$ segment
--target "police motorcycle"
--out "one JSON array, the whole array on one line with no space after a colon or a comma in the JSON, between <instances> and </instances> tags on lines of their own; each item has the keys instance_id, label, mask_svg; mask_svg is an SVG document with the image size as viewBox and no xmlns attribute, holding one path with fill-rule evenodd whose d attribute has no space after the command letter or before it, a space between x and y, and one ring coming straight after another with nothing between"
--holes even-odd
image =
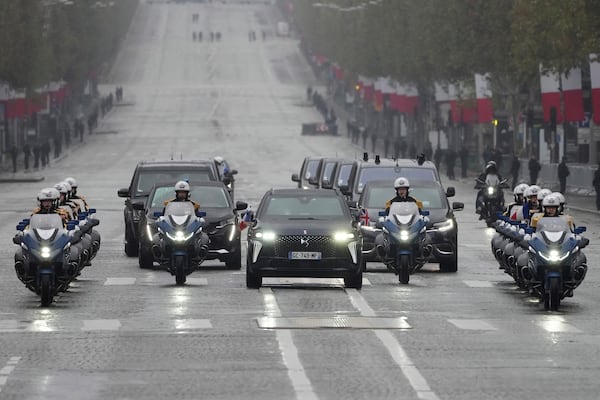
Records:
<instances>
[{"instance_id":1,"label":"police motorcycle","mask_svg":"<svg viewBox=\"0 0 600 400\"><path fill-rule=\"evenodd\" d=\"M196 212L192 202L171 202L165 207L164 214L156 211L157 241L152 247L155 258L163 269L165 269L175 276L176 284L183 285L186 281L186 277L199 267L206 257L209 240L207 234L203 232L205 212Z\"/></svg>"},{"instance_id":2,"label":"police motorcycle","mask_svg":"<svg viewBox=\"0 0 600 400\"><path fill-rule=\"evenodd\" d=\"M543 300L545 309L554 311L558 310L562 299L573 296L573 291L581 284L587 272L587 266L585 256L580 250L589 244L589 239L580 236L587 229L583 227L578 227L571 231L567 221L562 218L552 218L544 217L538 221L536 231L528 242L529 248L529 262L522 270L523 279L528 287Z\"/></svg>"},{"instance_id":3,"label":"police motorcycle","mask_svg":"<svg viewBox=\"0 0 600 400\"><path fill-rule=\"evenodd\" d=\"M488 174L484 180L480 178L476 178L476 182L475 189L479 189L481 192L481 209L479 210L480 218L486 221L487 226L492 226L496 218L497 213L504 210L504 198L503 189L509 187L506 185L507 179L500 180L497 174Z\"/></svg>"},{"instance_id":4,"label":"police motorcycle","mask_svg":"<svg viewBox=\"0 0 600 400\"><path fill-rule=\"evenodd\" d=\"M416 203L412 202L395 202L390 205L389 213L386 217L385 210L379 213L380 218L377 227L382 229L385 256L381 257L386 267L399 276L399 282L403 284L409 284L410 274L416 272L424 265L426 260L423 256L423 250L426 245L426 231L428 211L420 211Z\"/></svg>"},{"instance_id":5,"label":"police motorcycle","mask_svg":"<svg viewBox=\"0 0 600 400\"><path fill-rule=\"evenodd\" d=\"M78 242L81 237L81 233L75 230L75 226L72 222L64 229L62 217L58 214L33 214L31 218L22 220L17 226L19 233L13 239L13 243L20 246L21 255L15 264L17 275L26 287L41 296L41 306L45 307L50 305L58 292L66 290L71 282L77 275L78 263L72 260L71 245Z\"/></svg>"},{"instance_id":6,"label":"police motorcycle","mask_svg":"<svg viewBox=\"0 0 600 400\"><path fill-rule=\"evenodd\" d=\"M101 237L99 232L92 227L99 225L99 221L91 216L96 213L96 209L92 208L89 208L85 200L77 194L78 183L73 177L67 177L64 182L70 187L69 194L69 201L75 204L80 211L84 211L86 225L91 226L87 231L87 238L91 244L90 261L95 257L100 247L101 241Z\"/></svg>"}]
</instances>

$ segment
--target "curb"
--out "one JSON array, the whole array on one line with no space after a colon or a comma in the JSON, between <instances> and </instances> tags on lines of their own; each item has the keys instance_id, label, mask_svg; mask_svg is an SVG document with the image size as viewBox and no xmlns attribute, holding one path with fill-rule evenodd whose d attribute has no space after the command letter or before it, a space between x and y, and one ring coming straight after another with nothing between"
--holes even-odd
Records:
<instances>
[{"instance_id":1,"label":"curb","mask_svg":"<svg viewBox=\"0 0 600 400\"><path fill-rule=\"evenodd\" d=\"M568 205L567 206L566 208L572 210L580 212L588 213L593 214L600 215L600 210L594 210L580 207Z\"/></svg>"},{"instance_id":2,"label":"curb","mask_svg":"<svg viewBox=\"0 0 600 400\"><path fill-rule=\"evenodd\" d=\"M29 183L40 182L46 179L45 178L44 176L39 176L37 177L26 178L24 177L20 178L14 177L16 178L0 178L0 183Z\"/></svg>"}]
</instances>

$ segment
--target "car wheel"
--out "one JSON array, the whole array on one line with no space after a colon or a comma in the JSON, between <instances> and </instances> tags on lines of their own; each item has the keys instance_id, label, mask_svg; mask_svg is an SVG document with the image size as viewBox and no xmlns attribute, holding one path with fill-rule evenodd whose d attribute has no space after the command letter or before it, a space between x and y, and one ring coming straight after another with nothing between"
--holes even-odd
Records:
<instances>
[{"instance_id":1,"label":"car wheel","mask_svg":"<svg viewBox=\"0 0 600 400\"><path fill-rule=\"evenodd\" d=\"M241 242L238 242L237 249L237 250L230 254L228 256L225 262L226 268L229 269L233 270L237 270L241 269Z\"/></svg>"},{"instance_id":2,"label":"car wheel","mask_svg":"<svg viewBox=\"0 0 600 400\"><path fill-rule=\"evenodd\" d=\"M249 252L247 253L246 272L246 284L247 288L252 289L257 289L261 287L262 285L262 277L256 274L251 272L249 267L251 264L251 253Z\"/></svg>"},{"instance_id":3,"label":"car wheel","mask_svg":"<svg viewBox=\"0 0 600 400\"><path fill-rule=\"evenodd\" d=\"M139 245L138 241L134 238L132 233L128 230L126 230L125 235L125 239L126 241L124 249L125 253L128 257L133 257L138 256L138 249Z\"/></svg>"},{"instance_id":4,"label":"car wheel","mask_svg":"<svg viewBox=\"0 0 600 400\"><path fill-rule=\"evenodd\" d=\"M457 258L455 254L455 257L451 260L446 262L440 263L440 272L450 273L454 273L457 272Z\"/></svg>"},{"instance_id":5,"label":"car wheel","mask_svg":"<svg viewBox=\"0 0 600 400\"><path fill-rule=\"evenodd\" d=\"M145 247L141 246L140 247L138 251L138 255L139 267L142 269L150 269L153 267L154 257L153 253L152 253L151 249L143 248Z\"/></svg>"},{"instance_id":6,"label":"car wheel","mask_svg":"<svg viewBox=\"0 0 600 400\"><path fill-rule=\"evenodd\" d=\"M360 263L361 271L366 272L367 272L367 261L363 259L362 259Z\"/></svg>"},{"instance_id":7,"label":"car wheel","mask_svg":"<svg viewBox=\"0 0 600 400\"><path fill-rule=\"evenodd\" d=\"M353 276L344 278L344 283L346 288L360 289L362 288L362 284L363 276L362 269L358 274L354 275Z\"/></svg>"}]
</instances>

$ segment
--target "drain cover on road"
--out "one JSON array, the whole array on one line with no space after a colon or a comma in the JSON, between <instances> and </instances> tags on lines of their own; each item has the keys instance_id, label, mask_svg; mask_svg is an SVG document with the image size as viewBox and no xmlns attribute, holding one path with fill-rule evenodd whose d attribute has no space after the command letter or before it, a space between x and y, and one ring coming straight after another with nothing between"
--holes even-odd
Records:
<instances>
[{"instance_id":1,"label":"drain cover on road","mask_svg":"<svg viewBox=\"0 0 600 400\"><path fill-rule=\"evenodd\" d=\"M405 317L364 317L342 316L336 316L332 317L294 317L290 318L284 317L261 317L257 318L257 323L260 329L314 329L321 328L344 329L411 329L411 327L406 321Z\"/></svg>"}]
</instances>

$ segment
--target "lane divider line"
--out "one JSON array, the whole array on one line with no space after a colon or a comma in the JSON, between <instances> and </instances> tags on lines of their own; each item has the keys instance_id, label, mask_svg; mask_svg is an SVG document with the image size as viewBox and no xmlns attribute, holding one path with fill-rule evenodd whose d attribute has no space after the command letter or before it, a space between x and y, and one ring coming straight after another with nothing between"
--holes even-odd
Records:
<instances>
[{"instance_id":1,"label":"lane divider line","mask_svg":"<svg viewBox=\"0 0 600 400\"><path fill-rule=\"evenodd\" d=\"M373 330L373 332L383 344L388 351L394 361L399 367L411 386L415 391L419 399L428 400L439 400L439 398L432 390L424 377L393 334L387 330ZM374 317L377 315L357 289L347 289L346 291L353 305L360 313L363 317Z\"/></svg>"},{"instance_id":2,"label":"lane divider line","mask_svg":"<svg viewBox=\"0 0 600 400\"><path fill-rule=\"evenodd\" d=\"M312 385L299 358L298 350L294 343L291 331L278 329L276 332L276 336L284 364L288 370L288 374L295 392L297 400L318 400L318 396L314 392ZM265 315L272 317L281 317L281 311L278 305L274 294L270 288L263 288L259 289L263 296L263 300L265 309Z\"/></svg>"},{"instance_id":3,"label":"lane divider line","mask_svg":"<svg viewBox=\"0 0 600 400\"><path fill-rule=\"evenodd\" d=\"M6 383L10 374L14 371L17 365L21 359L21 357L18 357L14 356L9 359L4 367L0 369L0 393L2 390L2 388Z\"/></svg>"}]
</instances>

